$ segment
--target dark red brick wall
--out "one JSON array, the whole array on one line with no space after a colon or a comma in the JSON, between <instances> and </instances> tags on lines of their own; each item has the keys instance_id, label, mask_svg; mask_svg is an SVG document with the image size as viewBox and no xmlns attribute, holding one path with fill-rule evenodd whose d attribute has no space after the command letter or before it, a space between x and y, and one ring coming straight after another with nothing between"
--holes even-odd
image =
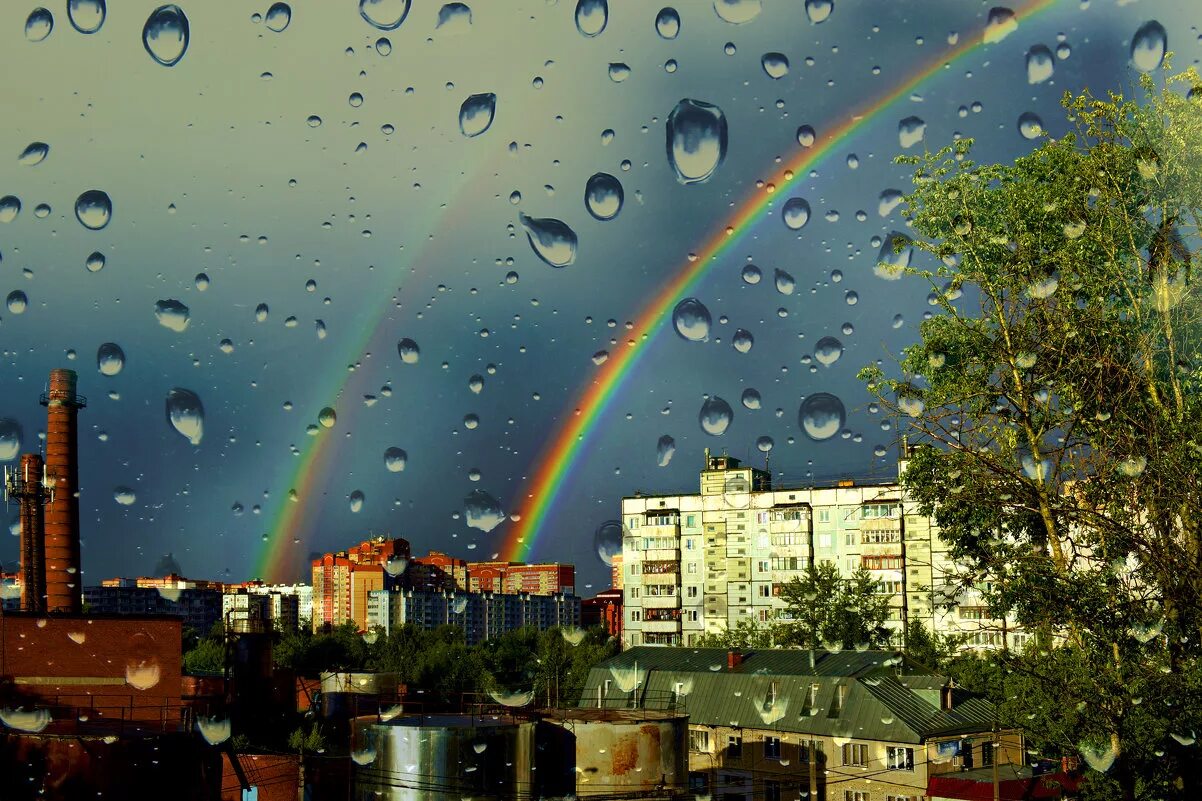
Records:
<instances>
[{"instance_id":1,"label":"dark red brick wall","mask_svg":"<svg viewBox=\"0 0 1202 801\"><path fill-rule=\"evenodd\" d=\"M250 785L258 787L258 801L296 801L298 794L298 755L239 754L237 758L242 772ZM239 778L231 763L229 753L222 755L223 770L220 801L238 801L242 798Z\"/></svg>"}]
</instances>

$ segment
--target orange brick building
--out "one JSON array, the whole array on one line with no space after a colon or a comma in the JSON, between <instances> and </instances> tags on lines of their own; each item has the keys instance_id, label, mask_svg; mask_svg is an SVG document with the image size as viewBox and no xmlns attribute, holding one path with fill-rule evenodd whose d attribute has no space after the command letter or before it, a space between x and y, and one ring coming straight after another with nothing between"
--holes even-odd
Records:
<instances>
[{"instance_id":1,"label":"orange brick building","mask_svg":"<svg viewBox=\"0 0 1202 801\"><path fill-rule=\"evenodd\" d=\"M574 566L560 563L528 564L496 561L492 562L471 562L467 564L468 584L467 589L472 592L497 592L509 594L524 593L539 595L574 594Z\"/></svg>"},{"instance_id":2,"label":"orange brick building","mask_svg":"<svg viewBox=\"0 0 1202 801\"><path fill-rule=\"evenodd\" d=\"M389 539L377 537L337 553L328 553L312 562L312 626L315 631L327 626L337 626L352 620L361 631L367 629L367 599L370 591L398 588L410 556L409 542L401 538Z\"/></svg>"}]
</instances>

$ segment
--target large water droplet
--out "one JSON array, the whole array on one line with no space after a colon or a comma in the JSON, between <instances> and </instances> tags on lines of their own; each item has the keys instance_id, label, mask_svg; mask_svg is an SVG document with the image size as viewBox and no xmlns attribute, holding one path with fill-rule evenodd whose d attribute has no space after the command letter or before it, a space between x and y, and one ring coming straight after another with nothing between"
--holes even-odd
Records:
<instances>
[{"instance_id":1,"label":"large water droplet","mask_svg":"<svg viewBox=\"0 0 1202 801\"><path fill-rule=\"evenodd\" d=\"M22 428L18 422L10 418L0 418L0 461L10 461L16 458L20 451L22 439Z\"/></svg>"},{"instance_id":2,"label":"large water droplet","mask_svg":"<svg viewBox=\"0 0 1202 801\"><path fill-rule=\"evenodd\" d=\"M204 409L200 399L193 391L177 387L170 390L166 399L166 412L168 421L175 430L194 445L199 445L203 437L204 417Z\"/></svg>"},{"instance_id":3,"label":"large water droplet","mask_svg":"<svg viewBox=\"0 0 1202 801\"><path fill-rule=\"evenodd\" d=\"M319 412L318 417L318 421L321 426L328 429L333 428L337 422L337 412L331 407L323 407Z\"/></svg>"},{"instance_id":4,"label":"large water droplet","mask_svg":"<svg viewBox=\"0 0 1202 801\"><path fill-rule=\"evenodd\" d=\"M1147 73L1158 69L1162 64L1167 48L1167 35L1165 29L1158 21L1151 20L1141 25L1131 40L1130 59L1133 66L1141 72Z\"/></svg>"},{"instance_id":5,"label":"large water droplet","mask_svg":"<svg viewBox=\"0 0 1202 801\"><path fill-rule=\"evenodd\" d=\"M983 43L988 44L999 42L1015 31L1018 26L1018 19L1011 9L1004 7L994 7L988 12L986 26L983 35Z\"/></svg>"},{"instance_id":6,"label":"large water droplet","mask_svg":"<svg viewBox=\"0 0 1202 801\"><path fill-rule=\"evenodd\" d=\"M33 166L41 163L47 156L49 151L49 147L46 143L38 142L33 142L26 147L21 153L18 158L18 163L25 166Z\"/></svg>"},{"instance_id":7,"label":"large water droplet","mask_svg":"<svg viewBox=\"0 0 1202 801\"><path fill-rule=\"evenodd\" d=\"M727 123L724 113L715 105L691 99L682 99L669 115L666 126L668 159L676 174L679 183L688 184L703 182L709 178L723 161L727 147Z\"/></svg>"},{"instance_id":8,"label":"large water droplet","mask_svg":"<svg viewBox=\"0 0 1202 801\"><path fill-rule=\"evenodd\" d=\"M714 395L705 400L700 410L698 419L703 432L715 436L722 436L728 428L733 418L733 411L728 403L719 396Z\"/></svg>"},{"instance_id":9,"label":"large water droplet","mask_svg":"<svg viewBox=\"0 0 1202 801\"><path fill-rule=\"evenodd\" d=\"M900 121L898 127L898 133L899 143L902 148L909 148L921 142L924 138L926 125L925 121L916 116L909 116Z\"/></svg>"},{"instance_id":10,"label":"large water droplet","mask_svg":"<svg viewBox=\"0 0 1202 801\"><path fill-rule=\"evenodd\" d=\"M795 289L796 283L794 277L787 272L778 268L774 270L774 281L777 292L783 295L792 295Z\"/></svg>"},{"instance_id":11,"label":"large water droplet","mask_svg":"<svg viewBox=\"0 0 1202 801\"><path fill-rule=\"evenodd\" d=\"M464 513L465 521L468 526L486 532L490 532L498 526L506 517L498 500L483 490L475 489L464 499Z\"/></svg>"},{"instance_id":12,"label":"large water droplet","mask_svg":"<svg viewBox=\"0 0 1202 801\"><path fill-rule=\"evenodd\" d=\"M125 486L118 486L113 491L113 495L114 501L120 505L129 506L133 505L136 501L136 493L132 488Z\"/></svg>"},{"instance_id":13,"label":"large water droplet","mask_svg":"<svg viewBox=\"0 0 1202 801\"><path fill-rule=\"evenodd\" d=\"M761 0L714 0L713 4L715 12L723 20L732 24L743 24L749 22L760 14L762 10Z\"/></svg>"},{"instance_id":14,"label":"large water droplet","mask_svg":"<svg viewBox=\"0 0 1202 801\"><path fill-rule=\"evenodd\" d=\"M622 207L624 199L624 190L618 179L607 173L600 172L593 175L587 182L585 196L586 206L590 214L595 218L603 221L612 219L617 216Z\"/></svg>"},{"instance_id":15,"label":"large water droplet","mask_svg":"<svg viewBox=\"0 0 1202 801\"><path fill-rule=\"evenodd\" d=\"M886 189L880 193L878 203L878 214L882 217L887 217L903 200L904 196L901 191L894 189Z\"/></svg>"},{"instance_id":16,"label":"large water droplet","mask_svg":"<svg viewBox=\"0 0 1202 801\"><path fill-rule=\"evenodd\" d=\"M912 258L913 250L912 242L908 236L893 230L886 238L882 244L878 256L878 261L873 270L877 276L886 280L898 280L909 266Z\"/></svg>"},{"instance_id":17,"label":"large water droplet","mask_svg":"<svg viewBox=\"0 0 1202 801\"><path fill-rule=\"evenodd\" d=\"M48 9L40 7L34 9L27 17L24 30L26 39L31 42L41 42L49 36L53 29L54 22L52 13Z\"/></svg>"},{"instance_id":18,"label":"large water droplet","mask_svg":"<svg viewBox=\"0 0 1202 801\"><path fill-rule=\"evenodd\" d=\"M749 285L754 285L759 283L762 278L762 273L759 267L753 264L747 264L742 268L741 273L742 280Z\"/></svg>"},{"instance_id":19,"label":"large water droplet","mask_svg":"<svg viewBox=\"0 0 1202 801\"><path fill-rule=\"evenodd\" d=\"M608 71L609 78L615 83L619 83L625 81L630 76L631 72L629 65L619 62L614 62L609 64Z\"/></svg>"},{"instance_id":20,"label":"large water droplet","mask_svg":"<svg viewBox=\"0 0 1202 801\"><path fill-rule=\"evenodd\" d=\"M398 447L389 447L384 454L384 463L387 470L394 473L403 471L407 463L407 452Z\"/></svg>"},{"instance_id":21,"label":"large water droplet","mask_svg":"<svg viewBox=\"0 0 1202 801\"><path fill-rule=\"evenodd\" d=\"M68 18L72 26L79 32L85 34L93 34L100 30L106 18L106 0L68 0L67 7Z\"/></svg>"},{"instance_id":22,"label":"large water droplet","mask_svg":"<svg viewBox=\"0 0 1202 801\"><path fill-rule=\"evenodd\" d=\"M704 304L696 298L690 297L682 300L676 305L672 316L673 324L677 333L685 340L697 342L708 340L712 319L710 313Z\"/></svg>"},{"instance_id":23,"label":"large water droplet","mask_svg":"<svg viewBox=\"0 0 1202 801\"><path fill-rule=\"evenodd\" d=\"M22 207L20 199L12 195L8 195L0 198L0 223L8 223L14 221L19 214Z\"/></svg>"},{"instance_id":24,"label":"large water droplet","mask_svg":"<svg viewBox=\"0 0 1202 801\"><path fill-rule=\"evenodd\" d=\"M811 125L802 125L797 129L796 136L799 145L807 148L813 146L816 140L816 131Z\"/></svg>"},{"instance_id":25,"label":"large water droplet","mask_svg":"<svg viewBox=\"0 0 1202 801\"><path fill-rule=\"evenodd\" d=\"M805 9L807 16L811 23L818 24L824 22L832 14L834 5L833 0L806 0L805 5Z\"/></svg>"},{"instance_id":26,"label":"large water droplet","mask_svg":"<svg viewBox=\"0 0 1202 801\"><path fill-rule=\"evenodd\" d=\"M604 31L608 21L608 5L607 0L578 0L575 12L576 27L581 34L587 37L595 37Z\"/></svg>"},{"instance_id":27,"label":"large water droplet","mask_svg":"<svg viewBox=\"0 0 1202 801\"><path fill-rule=\"evenodd\" d=\"M818 340L814 348L814 356L817 361L825 366L830 366L840 359L843 352L843 346L840 340L831 336L825 336Z\"/></svg>"},{"instance_id":28,"label":"large water droplet","mask_svg":"<svg viewBox=\"0 0 1202 801\"><path fill-rule=\"evenodd\" d=\"M674 39L679 35L681 24L680 16L674 8L670 7L665 7L658 12L655 22L656 30L660 37L666 40L670 40Z\"/></svg>"},{"instance_id":29,"label":"large water droplet","mask_svg":"<svg viewBox=\"0 0 1202 801\"><path fill-rule=\"evenodd\" d=\"M757 410L761 408L762 400L759 392L753 388L747 388L742 393L741 398L741 402L744 407L750 410Z\"/></svg>"},{"instance_id":30,"label":"large water droplet","mask_svg":"<svg viewBox=\"0 0 1202 801\"><path fill-rule=\"evenodd\" d=\"M276 2L271 5L264 18L264 22L267 28L275 32L282 32L289 26L291 19L292 11L289 5L283 2Z\"/></svg>"},{"instance_id":31,"label":"large water droplet","mask_svg":"<svg viewBox=\"0 0 1202 801\"><path fill-rule=\"evenodd\" d=\"M88 190L81 194L77 199L75 206L75 214L80 223L90 230L101 230L109 223L112 212L112 204L108 194L100 190Z\"/></svg>"},{"instance_id":32,"label":"large water droplet","mask_svg":"<svg viewBox=\"0 0 1202 801\"><path fill-rule=\"evenodd\" d=\"M188 326L191 312L187 306L175 299L158 300L155 305L155 315L160 325L178 333L184 331Z\"/></svg>"},{"instance_id":33,"label":"large water droplet","mask_svg":"<svg viewBox=\"0 0 1202 801\"><path fill-rule=\"evenodd\" d=\"M409 0L359 0L359 10L363 19L373 26L381 30L393 30L399 27L406 18L410 5Z\"/></svg>"},{"instance_id":34,"label":"large water droplet","mask_svg":"<svg viewBox=\"0 0 1202 801\"><path fill-rule=\"evenodd\" d=\"M24 291L18 290L14 290L8 294L6 301L6 305L9 312L15 315L23 314L26 310L28 303L28 299Z\"/></svg>"},{"instance_id":35,"label":"large water droplet","mask_svg":"<svg viewBox=\"0 0 1202 801\"><path fill-rule=\"evenodd\" d=\"M674 439L669 435L662 435L657 442L657 454L656 458L658 466L665 467L669 464L675 452L676 446Z\"/></svg>"},{"instance_id":36,"label":"large water droplet","mask_svg":"<svg viewBox=\"0 0 1202 801\"><path fill-rule=\"evenodd\" d=\"M571 228L560 220L549 218L534 218L520 213L519 220L526 230L530 245L538 257L550 266L559 268L572 264L575 260L578 241L577 236Z\"/></svg>"},{"instance_id":37,"label":"large water droplet","mask_svg":"<svg viewBox=\"0 0 1202 801\"><path fill-rule=\"evenodd\" d=\"M487 131L494 120L496 104L496 96L493 92L470 95L461 106L459 116L459 125L462 133L468 137L475 137Z\"/></svg>"},{"instance_id":38,"label":"large water droplet","mask_svg":"<svg viewBox=\"0 0 1202 801\"><path fill-rule=\"evenodd\" d=\"M228 717L222 718L216 716L210 717L198 716L196 720L196 727L206 742L215 746L220 745L231 737L231 721Z\"/></svg>"},{"instance_id":39,"label":"large water droplet","mask_svg":"<svg viewBox=\"0 0 1202 801\"><path fill-rule=\"evenodd\" d=\"M799 422L805 434L814 441L823 441L835 436L843 427L846 415L844 405L838 397L829 393L815 393L804 400L799 409Z\"/></svg>"},{"instance_id":40,"label":"large water droplet","mask_svg":"<svg viewBox=\"0 0 1202 801\"><path fill-rule=\"evenodd\" d=\"M760 436L756 441L756 447L762 452L766 453L771 451L774 446L774 442L772 438L768 436Z\"/></svg>"},{"instance_id":41,"label":"large water droplet","mask_svg":"<svg viewBox=\"0 0 1202 801\"><path fill-rule=\"evenodd\" d=\"M190 38L189 22L182 9L175 5L165 5L158 8L150 14L143 28L143 44L148 54L159 64L170 67L179 62L186 53Z\"/></svg>"},{"instance_id":42,"label":"large water droplet","mask_svg":"<svg viewBox=\"0 0 1202 801\"><path fill-rule=\"evenodd\" d=\"M420 349L417 343L413 339L407 338L402 338L397 345L398 353L402 362L406 364L414 364L418 363L420 356Z\"/></svg>"},{"instance_id":43,"label":"large water droplet","mask_svg":"<svg viewBox=\"0 0 1202 801\"><path fill-rule=\"evenodd\" d=\"M116 376L122 371L125 359L124 353L119 345L110 342L100 345L97 352L97 369L103 376Z\"/></svg>"},{"instance_id":44,"label":"large water droplet","mask_svg":"<svg viewBox=\"0 0 1202 801\"><path fill-rule=\"evenodd\" d=\"M1041 44L1032 47L1027 51L1026 60L1027 79L1029 84L1036 84L1044 82L1052 78L1055 67L1055 60L1051 51L1048 47Z\"/></svg>"},{"instance_id":45,"label":"large water droplet","mask_svg":"<svg viewBox=\"0 0 1202 801\"><path fill-rule=\"evenodd\" d=\"M754 337L750 332L742 328L738 328L733 335L731 341L732 346L738 353L748 353L754 345Z\"/></svg>"},{"instance_id":46,"label":"large water droplet","mask_svg":"<svg viewBox=\"0 0 1202 801\"><path fill-rule=\"evenodd\" d=\"M97 251L89 255L85 261L85 267L88 271L93 273L98 272L104 268L106 261L105 255Z\"/></svg>"},{"instance_id":47,"label":"large water droplet","mask_svg":"<svg viewBox=\"0 0 1202 801\"><path fill-rule=\"evenodd\" d=\"M442 6L439 11L436 25L436 29L451 34L467 33L470 29L472 22L472 13L470 7L463 3L453 2Z\"/></svg>"},{"instance_id":48,"label":"large water droplet","mask_svg":"<svg viewBox=\"0 0 1202 801\"><path fill-rule=\"evenodd\" d=\"M354 490L349 497L349 508L352 513L359 513L363 508L365 501L365 494L360 490Z\"/></svg>"},{"instance_id":49,"label":"large water droplet","mask_svg":"<svg viewBox=\"0 0 1202 801\"><path fill-rule=\"evenodd\" d=\"M596 529L594 536L594 547L598 557L604 564L612 566L614 558L622 553L622 543L624 531L623 525L619 521L611 520L603 523Z\"/></svg>"},{"instance_id":50,"label":"large water droplet","mask_svg":"<svg viewBox=\"0 0 1202 801\"><path fill-rule=\"evenodd\" d=\"M777 52L768 52L763 55L761 59L761 65L767 75L774 80L785 77L789 71L789 63L788 59L784 54Z\"/></svg>"},{"instance_id":51,"label":"large water droplet","mask_svg":"<svg viewBox=\"0 0 1202 801\"><path fill-rule=\"evenodd\" d=\"M1017 126L1020 134L1024 139L1033 140L1039 138L1043 132L1043 126L1041 118L1033 112L1028 111L1021 114L1018 119Z\"/></svg>"},{"instance_id":52,"label":"large water droplet","mask_svg":"<svg viewBox=\"0 0 1202 801\"><path fill-rule=\"evenodd\" d=\"M810 217L811 211L809 203L804 198L794 197L788 199L782 207L782 218L786 226L792 230L799 230L806 225Z\"/></svg>"}]
</instances>

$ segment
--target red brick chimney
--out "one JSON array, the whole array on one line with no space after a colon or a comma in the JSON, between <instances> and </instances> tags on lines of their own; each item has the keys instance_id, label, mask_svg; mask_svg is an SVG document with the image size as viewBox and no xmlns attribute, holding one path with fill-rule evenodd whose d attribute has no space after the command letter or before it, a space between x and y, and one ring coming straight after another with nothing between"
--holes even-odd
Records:
<instances>
[{"instance_id":1,"label":"red brick chimney","mask_svg":"<svg viewBox=\"0 0 1202 801\"><path fill-rule=\"evenodd\" d=\"M733 670L742 664L744 657L743 652L733 649L728 650L727 659L727 666L729 670Z\"/></svg>"},{"instance_id":2,"label":"red brick chimney","mask_svg":"<svg viewBox=\"0 0 1202 801\"><path fill-rule=\"evenodd\" d=\"M41 403L49 409L45 443L47 484L54 497L45 512L45 558L46 612L81 613L81 588L78 490L78 446L77 411L86 405L86 399L76 394L77 374L67 369L55 369L50 372L48 390L41 398Z\"/></svg>"}]
</instances>

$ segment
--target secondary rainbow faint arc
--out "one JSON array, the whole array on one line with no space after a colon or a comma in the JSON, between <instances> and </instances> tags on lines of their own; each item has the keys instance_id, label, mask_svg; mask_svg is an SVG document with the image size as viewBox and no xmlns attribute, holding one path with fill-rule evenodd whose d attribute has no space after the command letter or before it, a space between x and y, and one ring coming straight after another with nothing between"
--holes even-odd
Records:
<instances>
[{"instance_id":1,"label":"secondary rainbow faint arc","mask_svg":"<svg viewBox=\"0 0 1202 801\"><path fill-rule=\"evenodd\" d=\"M738 209L703 246L642 309L634 323L629 347L612 353L577 398L572 414L559 425L537 462L519 516L501 550L501 559L516 561L525 559L536 543L547 518L565 482L582 455L584 446L636 365L646 353L655 332L669 322L673 308L731 246L738 242L777 197L834 149L899 100L953 62L984 46L984 36L978 41L967 42L944 53L853 114L836 127L818 136L812 146L802 151ZM1029 18L1055 4L1057 0L1035 0L1014 13L1016 21Z\"/></svg>"}]
</instances>

